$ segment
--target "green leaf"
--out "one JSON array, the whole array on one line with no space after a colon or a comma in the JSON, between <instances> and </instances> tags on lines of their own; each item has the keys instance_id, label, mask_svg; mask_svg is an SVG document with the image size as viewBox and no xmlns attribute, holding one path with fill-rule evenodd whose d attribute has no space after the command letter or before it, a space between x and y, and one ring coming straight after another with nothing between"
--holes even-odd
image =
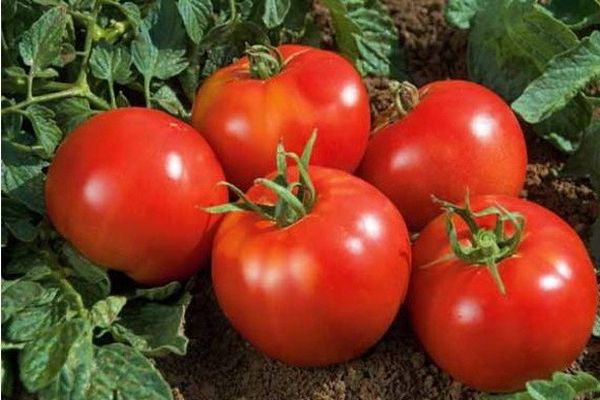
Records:
<instances>
[{"instance_id":1,"label":"green leaf","mask_svg":"<svg viewBox=\"0 0 600 400\"><path fill-rule=\"evenodd\" d=\"M34 104L26 108L25 115L30 121L39 143L44 148L44 153L47 157L51 157L63 136L62 132L55 122L55 113L49 108L38 104Z\"/></svg>"},{"instance_id":2,"label":"green leaf","mask_svg":"<svg viewBox=\"0 0 600 400\"><path fill-rule=\"evenodd\" d=\"M11 198L23 204L33 211L43 214L45 213L44 188L44 176L42 169L48 165L47 162L21 149L10 141L2 140L2 191Z\"/></svg>"},{"instance_id":3,"label":"green leaf","mask_svg":"<svg viewBox=\"0 0 600 400\"><path fill-rule=\"evenodd\" d=\"M403 77L404 59L399 46L398 31L389 15L378 0L324 0L323 4L330 10L336 37L336 43L341 52L348 58L354 62L357 68L363 75L368 74L391 76L398 78Z\"/></svg>"},{"instance_id":4,"label":"green leaf","mask_svg":"<svg viewBox=\"0 0 600 400\"><path fill-rule=\"evenodd\" d=\"M165 110L170 113L181 117L185 117L188 113L178 98L176 93L167 85L165 84L158 89L152 96L152 101Z\"/></svg>"},{"instance_id":5,"label":"green leaf","mask_svg":"<svg viewBox=\"0 0 600 400\"><path fill-rule=\"evenodd\" d=\"M155 77L164 80L172 77L178 74L186 68L188 64L184 57L185 51L168 49L160 50L153 44L147 33L143 31L136 40L132 42L132 50L133 62L142 75L148 79Z\"/></svg>"},{"instance_id":6,"label":"green leaf","mask_svg":"<svg viewBox=\"0 0 600 400\"><path fill-rule=\"evenodd\" d=\"M291 0L265 0L264 5L264 11L262 15L262 20L267 28L272 29L282 24L288 13L290 9L291 5Z\"/></svg>"},{"instance_id":7,"label":"green leaf","mask_svg":"<svg viewBox=\"0 0 600 400\"><path fill-rule=\"evenodd\" d=\"M40 218L39 214L33 212L24 206L23 204L9 198L2 198L2 217L3 223L15 238L24 242L30 242L34 240L40 231Z\"/></svg>"},{"instance_id":8,"label":"green leaf","mask_svg":"<svg viewBox=\"0 0 600 400\"><path fill-rule=\"evenodd\" d=\"M177 7L188 35L193 42L197 44L199 43L210 24L213 10L212 7L212 2L209 0L179 0L177 3Z\"/></svg>"},{"instance_id":9,"label":"green leaf","mask_svg":"<svg viewBox=\"0 0 600 400\"><path fill-rule=\"evenodd\" d=\"M72 273L69 279L71 283L82 296L85 304L88 307L97 302L103 299L109 295L111 290L111 284L106 270L90 261L86 258L71 245L65 242L62 251L68 266L72 267Z\"/></svg>"},{"instance_id":10,"label":"green leaf","mask_svg":"<svg viewBox=\"0 0 600 400\"><path fill-rule=\"evenodd\" d=\"M129 21L130 21L134 28L138 28L142 25L142 21L141 14L139 7L134 3L130 2L126 2L122 4L122 8L121 10L125 15Z\"/></svg>"},{"instance_id":11,"label":"green leaf","mask_svg":"<svg viewBox=\"0 0 600 400\"><path fill-rule=\"evenodd\" d=\"M531 381L526 384L528 394L535 400L573 400L576 394L575 390L566 384L560 383L541 381Z\"/></svg>"},{"instance_id":12,"label":"green leaf","mask_svg":"<svg viewBox=\"0 0 600 400\"><path fill-rule=\"evenodd\" d=\"M92 341L92 334L91 327L86 324L85 330L73 343L68 353L67 358L58 375L50 384L42 389L39 393L39 400L45 400L69 399L73 400L87 399L87 393L91 383L94 364L94 347Z\"/></svg>"},{"instance_id":13,"label":"green leaf","mask_svg":"<svg viewBox=\"0 0 600 400\"><path fill-rule=\"evenodd\" d=\"M128 83L131 79L131 56L126 48L122 46L109 45L104 42L93 49L89 60L92 73L96 78L108 81L111 85L114 81L123 84Z\"/></svg>"},{"instance_id":14,"label":"green leaf","mask_svg":"<svg viewBox=\"0 0 600 400\"><path fill-rule=\"evenodd\" d=\"M576 46L571 49L552 58L548 64L543 74L529 84L519 98L512 103L512 107L526 122L536 123L547 118L555 112L565 107L567 103L583 90L586 85L596 77L600 76L600 31L594 31L590 37L585 38Z\"/></svg>"},{"instance_id":15,"label":"green leaf","mask_svg":"<svg viewBox=\"0 0 600 400\"><path fill-rule=\"evenodd\" d=\"M526 387L526 391L516 393L501 395L484 395L483 400L573 400L577 395L600 391L600 382L593 376L584 372L578 372L574 374L568 374L560 372L553 373L552 379L546 380L535 380L527 382Z\"/></svg>"},{"instance_id":16,"label":"green leaf","mask_svg":"<svg viewBox=\"0 0 600 400\"><path fill-rule=\"evenodd\" d=\"M181 284L177 281L174 281L160 287L146 288L140 288L136 289L133 298L144 299L152 301L161 301L166 300L170 297L180 292L182 288Z\"/></svg>"},{"instance_id":17,"label":"green leaf","mask_svg":"<svg viewBox=\"0 0 600 400\"><path fill-rule=\"evenodd\" d=\"M58 375L66 362L72 347L79 339L89 331L89 322L82 319L74 319L52 327L43 332L33 341L28 343L20 354L20 378L26 388L31 392L35 392L43 388L52 382Z\"/></svg>"},{"instance_id":18,"label":"green leaf","mask_svg":"<svg viewBox=\"0 0 600 400\"><path fill-rule=\"evenodd\" d=\"M150 361L137 351L126 345L116 343L96 348L95 355L95 367L88 396L89 400L112 399L133 399L160 400L172 400L172 394L170 388L163 378Z\"/></svg>"},{"instance_id":19,"label":"green leaf","mask_svg":"<svg viewBox=\"0 0 600 400\"><path fill-rule=\"evenodd\" d=\"M185 48L186 42L186 31L175 0L155 0L151 5L149 10L143 21L142 30L148 31L150 37L150 41L159 49L171 49L180 50Z\"/></svg>"},{"instance_id":20,"label":"green leaf","mask_svg":"<svg viewBox=\"0 0 600 400\"><path fill-rule=\"evenodd\" d=\"M63 6L58 6L47 11L25 32L19 45L20 54L25 64L31 67L35 74L56 61L61 56L61 49L62 39L65 34L65 29L70 17L67 13L67 9Z\"/></svg>"},{"instance_id":21,"label":"green leaf","mask_svg":"<svg viewBox=\"0 0 600 400\"><path fill-rule=\"evenodd\" d=\"M554 18L533 0L510 0L494 1L488 0L479 8L471 22L472 28L469 35L468 50L468 68L470 78L497 92L510 103L518 97L529 83L543 73L548 62L555 56L576 46L578 42L576 35L562 23ZM576 147L579 141L581 131L589 124L590 108L588 102L578 96L567 104L561 112L533 127L542 137L549 138L563 150Z\"/></svg>"},{"instance_id":22,"label":"green leaf","mask_svg":"<svg viewBox=\"0 0 600 400\"><path fill-rule=\"evenodd\" d=\"M94 304L91 310L92 324L101 328L109 328L117 319L119 314L127 301L126 297L120 296L110 296L105 299L101 300Z\"/></svg>"},{"instance_id":23,"label":"green leaf","mask_svg":"<svg viewBox=\"0 0 600 400\"><path fill-rule=\"evenodd\" d=\"M600 1L596 0L551 0L543 3L546 8L551 12L554 17L560 20L571 28L574 29L581 29L600 22Z\"/></svg>"},{"instance_id":24,"label":"green leaf","mask_svg":"<svg viewBox=\"0 0 600 400\"><path fill-rule=\"evenodd\" d=\"M553 374L552 380L555 382L567 384L569 386L574 389L576 393L584 393L596 391L600 390L600 382L593 376L585 372L579 372L575 374L569 374L561 372L557 372Z\"/></svg>"},{"instance_id":25,"label":"green leaf","mask_svg":"<svg viewBox=\"0 0 600 400\"><path fill-rule=\"evenodd\" d=\"M475 15L479 8L487 0L449 0L445 10L445 16L448 23L460 29L466 29L470 28L472 19Z\"/></svg>"},{"instance_id":26,"label":"green leaf","mask_svg":"<svg viewBox=\"0 0 600 400\"><path fill-rule=\"evenodd\" d=\"M532 126L533 130L539 135L550 142L560 150L567 153L572 153L579 147L582 137L582 131L590 124L593 110L588 100L581 95L577 95L572 101L568 102L565 107L548 118Z\"/></svg>"},{"instance_id":27,"label":"green leaf","mask_svg":"<svg viewBox=\"0 0 600 400\"><path fill-rule=\"evenodd\" d=\"M27 280L20 280L12 281L2 280L2 284L1 311L3 324L16 314L29 307L44 305L50 303L57 296L58 289L48 289L35 282Z\"/></svg>"},{"instance_id":28,"label":"green leaf","mask_svg":"<svg viewBox=\"0 0 600 400\"><path fill-rule=\"evenodd\" d=\"M90 107L89 101L87 99L76 97L71 97L58 102L54 108L56 115L56 121L66 134L68 134L81 124L94 115L95 113Z\"/></svg>"},{"instance_id":29,"label":"green leaf","mask_svg":"<svg viewBox=\"0 0 600 400\"><path fill-rule=\"evenodd\" d=\"M512 101L520 95L528 83L539 76L550 59L560 53L570 49L578 44L577 36L563 24L555 20L540 8L535 6L535 0L512 0L492 1L488 0L472 20L472 29L469 35L468 52L468 67L470 77L497 92L508 101Z\"/></svg>"},{"instance_id":30,"label":"green leaf","mask_svg":"<svg viewBox=\"0 0 600 400\"><path fill-rule=\"evenodd\" d=\"M169 304L136 300L128 302L121 312L119 321L114 324L111 332L115 340L129 343L143 353L152 356L163 355L170 352L180 355L184 355L187 349L188 339L184 333L185 312L191 300L191 296L186 291L177 302Z\"/></svg>"},{"instance_id":31,"label":"green leaf","mask_svg":"<svg viewBox=\"0 0 600 400\"><path fill-rule=\"evenodd\" d=\"M572 176L585 176L589 177L596 192L600 194L600 121L595 121L585 132L580 146L577 152L569 158L561 172L564 174Z\"/></svg>"}]
</instances>

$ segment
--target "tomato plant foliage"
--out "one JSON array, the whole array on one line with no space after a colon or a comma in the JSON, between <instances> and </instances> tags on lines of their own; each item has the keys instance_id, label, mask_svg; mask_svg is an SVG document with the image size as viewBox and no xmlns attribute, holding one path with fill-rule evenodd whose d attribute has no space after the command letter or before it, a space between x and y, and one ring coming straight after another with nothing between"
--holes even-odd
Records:
<instances>
[{"instance_id":1,"label":"tomato plant foliage","mask_svg":"<svg viewBox=\"0 0 600 400\"><path fill-rule=\"evenodd\" d=\"M169 353L184 355L188 341L183 330L185 311L191 299L187 289L176 282L157 288L133 290L116 283L113 275L88 260L62 239L48 223L43 192L47 169L60 143L73 129L90 117L109 109L137 104L162 109L183 119L188 119L191 103L201 80L243 54L247 44L303 43L318 46L321 36L310 12L312 2L301 0L162 0L121 1L117 0L8 0L2 3L2 242L4 262L2 288L2 393L9 395L16 382L42 399L173 398L169 387L149 358ZM334 25L337 48L364 74L402 76L402 59L396 30L385 8L376 0L329 0L325 4L341 22Z\"/></svg>"}]
</instances>

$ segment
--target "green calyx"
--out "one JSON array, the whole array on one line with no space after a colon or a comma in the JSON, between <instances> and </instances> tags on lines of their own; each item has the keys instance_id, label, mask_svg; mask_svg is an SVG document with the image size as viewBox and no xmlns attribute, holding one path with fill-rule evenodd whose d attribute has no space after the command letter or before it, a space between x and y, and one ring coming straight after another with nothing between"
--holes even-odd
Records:
<instances>
[{"instance_id":1,"label":"green calyx","mask_svg":"<svg viewBox=\"0 0 600 400\"><path fill-rule=\"evenodd\" d=\"M394 103L397 113L402 117L406 116L420 101L420 96L419 89L411 83L407 81L400 82L396 81L392 81L389 85L391 91L394 96Z\"/></svg>"},{"instance_id":2,"label":"green calyx","mask_svg":"<svg viewBox=\"0 0 600 400\"><path fill-rule=\"evenodd\" d=\"M254 45L248 47L245 52L248 58L250 74L253 79L266 80L280 73L284 65L283 57L276 47L268 45Z\"/></svg>"},{"instance_id":3,"label":"green calyx","mask_svg":"<svg viewBox=\"0 0 600 400\"><path fill-rule=\"evenodd\" d=\"M463 207L435 198L433 199L447 212L446 227L447 234L453 252L456 257L470 264L485 266L489 270L501 293L506 295L506 289L498 271L498 263L504 259L514 255L521 241L525 220L522 214L515 212L510 212L498 204L475 213L471 208L468 193ZM454 215L459 216L467 225L471 233L471 237L468 244L461 244L458 239L456 227L453 220ZM494 229L485 229L478 225L476 219L484 216L496 216L496 221ZM514 233L510 236L505 233L505 226L507 222L513 225Z\"/></svg>"},{"instance_id":4,"label":"green calyx","mask_svg":"<svg viewBox=\"0 0 600 400\"><path fill-rule=\"evenodd\" d=\"M224 181L220 183L230 188L238 198L236 202L205 208L204 211L211 213L223 213L245 211L255 212L265 219L275 222L280 227L285 227L293 224L308 214L316 201L316 192L308 172L309 163L313 147L316 140L316 131L313 132L307 143L301 156L291 152L286 152L282 142L278 143L276 156L277 174L271 179L259 178L254 181L255 184L264 186L276 194L277 200L275 204L261 204L253 202L237 187ZM287 163L288 158L293 160L297 165L299 176L298 181L289 182Z\"/></svg>"}]
</instances>

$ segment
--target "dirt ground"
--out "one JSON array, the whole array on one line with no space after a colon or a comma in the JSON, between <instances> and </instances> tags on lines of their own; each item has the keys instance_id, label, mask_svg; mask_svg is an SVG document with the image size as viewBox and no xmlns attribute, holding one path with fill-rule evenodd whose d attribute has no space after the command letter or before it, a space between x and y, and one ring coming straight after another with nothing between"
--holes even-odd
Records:
<instances>
[{"instance_id":1,"label":"dirt ground","mask_svg":"<svg viewBox=\"0 0 600 400\"><path fill-rule=\"evenodd\" d=\"M219 310L210 286L210 276L207 270L200 275L193 302L189 310L186 331L191 340L186 358L172 357L159 360L159 366L173 387L177 400L298 400L302 399L319 400L380 400L475 399L478 394L450 378L429 361L411 332L405 313L401 311L396 321L382 340L361 358L345 364L324 368L303 369L290 367L269 359L256 351L233 330ZM420 85L431 80L466 77L465 55L467 35L447 27L443 18L444 0L387 0L400 34L400 40L407 53L409 70L414 83ZM529 156L528 177L523 195L553 210L568 221L584 239L588 236L590 225L600 210L599 202L585 181L560 178L557 173L564 159L562 155L536 137L528 137ZM580 367L600 377L600 341L593 340L574 368ZM367 81L372 97L375 114L384 109L388 100L385 81L376 79ZM316 6L317 20L327 24L327 16ZM326 35L324 41L331 41L330 35Z\"/></svg>"}]
</instances>

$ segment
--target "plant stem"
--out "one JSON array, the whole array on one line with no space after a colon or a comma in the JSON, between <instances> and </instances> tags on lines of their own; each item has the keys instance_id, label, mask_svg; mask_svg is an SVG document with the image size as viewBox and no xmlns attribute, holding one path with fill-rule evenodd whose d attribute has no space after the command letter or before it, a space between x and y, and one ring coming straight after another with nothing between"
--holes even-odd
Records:
<instances>
[{"instance_id":1,"label":"plant stem","mask_svg":"<svg viewBox=\"0 0 600 400\"><path fill-rule=\"evenodd\" d=\"M34 80L33 71L33 65L32 65L29 70L27 78L27 100L31 100L33 97L33 78Z\"/></svg>"},{"instance_id":2,"label":"plant stem","mask_svg":"<svg viewBox=\"0 0 600 400\"><path fill-rule=\"evenodd\" d=\"M100 108L106 110L111 108L109 104L103 99L92 93L87 86L83 87L74 84L72 87L68 89L33 97L9 107L4 108L1 110L1 114L7 114L13 112L17 112L23 108L33 104L41 103L56 100L67 97L72 97L79 96L88 99L91 103Z\"/></svg>"},{"instance_id":3,"label":"plant stem","mask_svg":"<svg viewBox=\"0 0 600 400\"><path fill-rule=\"evenodd\" d=\"M237 17L237 11L235 3L235 0L229 0L230 12L231 12L230 21L234 21Z\"/></svg>"},{"instance_id":4,"label":"plant stem","mask_svg":"<svg viewBox=\"0 0 600 400\"><path fill-rule=\"evenodd\" d=\"M151 98L150 87L151 77L144 76L144 94L146 102L146 106L147 108L151 108Z\"/></svg>"},{"instance_id":5,"label":"plant stem","mask_svg":"<svg viewBox=\"0 0 600 400\"><path fill-rule=\"evenodd\" d=\"M110 103L112 108L117 108L116 99L114 89L114 85L111 79L108 82L108 87L110 99Z\"/></svg>"}]
</instances>

